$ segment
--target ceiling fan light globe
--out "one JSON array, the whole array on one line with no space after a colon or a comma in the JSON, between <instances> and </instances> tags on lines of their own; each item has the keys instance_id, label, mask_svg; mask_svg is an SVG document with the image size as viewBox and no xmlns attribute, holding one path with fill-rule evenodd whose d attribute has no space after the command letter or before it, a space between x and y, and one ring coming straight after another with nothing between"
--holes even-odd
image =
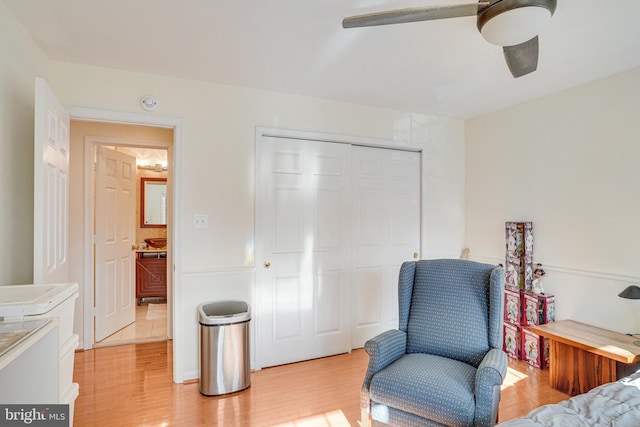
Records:
<instances>
[{"instance_id":1,"label":"ceiling fan light globe","mask_svg":"<svg viewBox=\"0 0 640 427\"><path fill-rule=\"evenodd\" d=\"M541 33L551 20L552 11L544 7L534 6L526 6L505 11L488 20L482 27L480 31L485 40L492 44L500 46L514 46L526 42Z\"/></svg>"}]
</instances>

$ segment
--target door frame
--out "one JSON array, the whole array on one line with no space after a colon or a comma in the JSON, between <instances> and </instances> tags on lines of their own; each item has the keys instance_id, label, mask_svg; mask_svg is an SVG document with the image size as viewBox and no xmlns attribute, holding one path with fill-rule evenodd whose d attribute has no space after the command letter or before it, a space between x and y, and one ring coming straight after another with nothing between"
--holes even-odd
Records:
<instances>
[{"instance_id":1,"label":"door frame","mask_svg":"<svg viewBox=\"0 0 640 427\"><path fill-rule=\"evenodd\" d=\"M181 294L181 281L176 279L181 277L181 253L178 249L181 245L181 211L177 207L182 205L182 195L181 191L182 177L183 119L175 117L75 107L68 107L70 120L76 120L170 128L174 129L173 145L168 151L169 172L173 180L173 201L168 214L168 225L172 224L168 250L171 255L167 266L168 288L167 293L168 303L167 317L170 326L167 330L169 338L173 340L173 379L175 383L182 383L184 379L182 353L176 350L181 348L182 342L183 319L175 314L180 311L182 301ZM86 186L85 188L83 238L83 252L84 256L83 275L83 328L84 332L83 345L85 350L91 349L94 341L93 319L94 301L93 278L93 231L92 216L88 222L85 215L93 210L93 199L86 200ZM85 174L87 173L87 159L84 158ZM88 171L93 170L92 161ZM86 185L86 174L84 178Z\"/></svg>"},{"instance_id":2,"label":"door frame","mask_svg":"<svg viewBox=\"0 0 640 427\"><path fill-rule=\"evenodd\" d=\"M254 293L256 297L256 306L254 310L257 325L267 320L260 304L260 281L262 264L266 258L261 238L263 231L260 219L261 215L260 209L263 205L259 191L260 185L259 181L261 168L258 159L263 158L263 140L267 137L347 144L355 146L360 146L416 152L420 153L420 253L426 253L424 233L425 222L424 215L426 211L426 157L427 145L422 143L411 143L400 140L389 140L316 132L256 126L255 145L256 160L255 169L255 189L254 202L255 206L254 225ZM261 369L264 365L264 359L262 355L260 346L256 344L255 369ZM262 342L261 327L255 327L255 338L253 342L258 343Z\"/></svg>"}]
</instances>

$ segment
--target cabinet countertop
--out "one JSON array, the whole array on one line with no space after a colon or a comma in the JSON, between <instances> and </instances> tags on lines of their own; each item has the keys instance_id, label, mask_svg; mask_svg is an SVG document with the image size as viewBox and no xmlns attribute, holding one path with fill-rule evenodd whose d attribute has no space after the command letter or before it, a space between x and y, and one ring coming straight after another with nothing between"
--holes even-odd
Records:
<instances>
[{"instance_id":1,"label":"cabinet countertop","mask_svg":"<svg viewBox=\"0 0 640 427\"><path fill-rule=\"evenodd\" d=\"M16 358L42 336L48 332L57 325L56 321L49 319L37 320L10 322L0 322L0 370Z\"/></svg>"}]
</instances>

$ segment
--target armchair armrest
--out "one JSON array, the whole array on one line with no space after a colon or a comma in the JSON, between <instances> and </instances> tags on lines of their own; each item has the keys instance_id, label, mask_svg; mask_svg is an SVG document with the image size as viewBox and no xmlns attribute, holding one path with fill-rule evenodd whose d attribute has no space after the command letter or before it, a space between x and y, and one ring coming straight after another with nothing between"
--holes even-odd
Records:
<instances>
[{"instance_id":1,"label":"armchair armrest","mask_svg":"<svg viewBox=\"0 0 640 427\"><path fill-rule=\"evenodd\" d=\"M372 376L377 372L383 369L406 353L406 342L407 340L406 333L399 330L389 330L367 341L364 348L370 357L367 371L363 385L363 389L368 389Z\"/></svg>"},{"instance_id":2,"label":"armchair armrest","mask_svg":"<svg viewBox=\"0 0 640 427\"><path fill-rule=\"evenodd\" d=\"M507 355L500 349L490 349L480 364L476 372L476 409L475 426L493 426L497 418L498 404L500 400L500 387L506 376L507 370Z\"/></svg>"},{"instance_id":3,"label":"armchair armrest","mask_svg":"<svg viewBox=\"0 0 640 427\"><path fill-rule=\"evenodd\" d=\"M369 390L371 381L374 374L383 369L405 354L407 338L405 332L398 330L389 330L367 341L364 348L370 357L368 367L361 390L360 397L360 403L362 414L362 420L369 420L370 403Z\"/></svg>"}]
</instances>

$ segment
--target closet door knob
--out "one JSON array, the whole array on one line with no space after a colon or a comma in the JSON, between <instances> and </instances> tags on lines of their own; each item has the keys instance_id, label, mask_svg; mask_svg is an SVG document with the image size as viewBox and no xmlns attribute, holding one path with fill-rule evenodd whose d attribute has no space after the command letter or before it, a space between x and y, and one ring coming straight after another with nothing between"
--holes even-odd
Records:
<instances>
[{"instance_id":1,"label":"closet door knob","mask_svg":"<svg viewBox=\"0 0 640 427\"><path fill-rule=\"evenodd\" d=\"M263 265L264 265L265 268L270 268L271 265L269 261L265 261Z\"/></svg>"},{"instance_id":2,"label":"closet door knob","mask_svg":"<svg viewBox=\"0 0 640 427\"><path fill-rule=\"evenodd\" d=\"M420 258L419 257L419 253L418 252L414 252L413 254L413 258L416 259Z\"/></svg>"}]
</instances>

